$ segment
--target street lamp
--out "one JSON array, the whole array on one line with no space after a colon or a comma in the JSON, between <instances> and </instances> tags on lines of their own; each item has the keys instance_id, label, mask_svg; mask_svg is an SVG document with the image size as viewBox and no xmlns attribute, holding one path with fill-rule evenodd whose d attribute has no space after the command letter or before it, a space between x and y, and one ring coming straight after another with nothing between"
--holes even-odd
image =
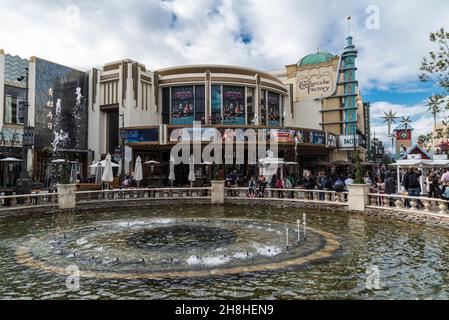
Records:
<instances>
[{"instance_id":1,"label":"street lamp","mask_svg":"<svg viewBox=\"0 0 449 320\"><path fill-rule=\"evenodd\" d=\"M28 120L29 109L28 111L29 105L28 97L29 89L29 70L28 66L25 70L26 74L19 77L17 79L18 82L25 82L25 101L23 105L23 116L24 128L22 142L22 164L20 176L16 183L16 192L23 194L26 194L30 192L31 186L30 180L27 169L28 159L28 150L33 146L34 142L34 128L29 125L29 118Z\"/></svg>"}]
</instances>

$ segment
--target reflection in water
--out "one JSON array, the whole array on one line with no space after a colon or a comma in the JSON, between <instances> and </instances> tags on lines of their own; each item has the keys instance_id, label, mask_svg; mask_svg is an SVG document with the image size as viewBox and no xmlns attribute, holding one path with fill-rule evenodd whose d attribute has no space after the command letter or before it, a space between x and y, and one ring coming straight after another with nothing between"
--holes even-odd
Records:
<instances>
[{"instance_id":1,"label":"reflection in water","mask_svg":"<svg viewBox=\"0 0 449 320\"><path fill-rule=\"evenodd\" d=\"M229 206L219 211L213 206L184 206L182 212L170 206L145 210L123 211L72 215L66 214L27 219L4 219L0 221L0 298L51 298L112 299L116 298L167 299L183 298L192 299L223 298L262 299L316 299L333 298L356 299L410 299L449 298L449 237L444 231L370 217L350 216L328 212L316 212L308 210ZM80 269L126 271L152 268L193 269L213 268L225 265L262 263L285 260L285 223L289 224L291 244L296 242L296 220L302 218L302 212L307 212L307 226L334 234L340 242L340 249L329 259L283 270L199 278L184 278L157 280L105 280L81 278L79 292L67 292L64 276L33 269L18 263L15 256L16 248L25 243L31 244L33 255L45 263L66 265L68 261L79 263ZM382 286L380 290L366 289L367 269L370 265L378 268ZM302 248L294 254L303 255L308 250L316 250L321 237L312 233ZM182 249L184 239L189 249L200 248L197 252ZM164 242L172 245L172 251L163 251ZM194 239L188 234L191 227L196 230ZM158 243L161 247L151 247L150 243ZM146 265L142 266L142 254ZM255 221L242 223L247 219Z\"/></svg>"}]
</instances>

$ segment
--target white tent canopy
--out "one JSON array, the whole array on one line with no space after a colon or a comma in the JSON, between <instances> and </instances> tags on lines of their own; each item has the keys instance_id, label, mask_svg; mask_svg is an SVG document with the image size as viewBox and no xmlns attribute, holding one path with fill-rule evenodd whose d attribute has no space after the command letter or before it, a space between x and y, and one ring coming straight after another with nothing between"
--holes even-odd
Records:
<instances>
[{"instance_id":1,"label":"white tent canopy","mask_svg":"<svg viewBox=\"0 0 449 320\"><path fill-rule=\"evenodd\" d=\"M435 160L413 159L406 159L404 160L397 160L397 162L389 165L392 167L396 167L397 175L397 189L399 193L401 185L400 178L400 168L417 168L421 169L444 168L449 168L449 160ZM421 190L424 190L424 180L422 175L420 179L421 186Z\"/></svg>"},{"instance_id":2,"label":"white tent canopy","mask_svg":"<svg viewBox=\"0 0 449 320\"><path fill-rule=\"evenodd\" d=\"M417 168L444 168L449 167L449 160L432 160L412 159L409 159L405 160L399 160L395 163L389 165L393 167L404 168L414 167Z\"/></svg>"}]
</instances>

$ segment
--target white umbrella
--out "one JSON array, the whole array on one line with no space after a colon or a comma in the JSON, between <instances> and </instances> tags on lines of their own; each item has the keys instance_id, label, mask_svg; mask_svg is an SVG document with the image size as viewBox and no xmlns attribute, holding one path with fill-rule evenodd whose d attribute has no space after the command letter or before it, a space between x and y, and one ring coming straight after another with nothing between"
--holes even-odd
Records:
<instances>
[{"instance_id":1,"label":"white umbrella","mask_svg":"<svg viewBox=\"0 0 449 320\"><path fill-rule=\"evenodd\" d=\"M101 161L94 163L89 167L91 168L95 168L99 165L101 165L102 168L105 168L106 166L106 160L102 160L104 161ZM118 168L119 166L119 165L111 161L110 160L110 164L112 168Z\"/></svg>"},{"instance_id":2,"label":"white umbrella","mask_svg":"<svg viewBox=\"0 0 449 320\"><path fill-rule=\"evenodd\" d=\"M102 167L100 163L97 163L97 166L95 168L95 182L97 183L101 183L102 177Z\"/></svg>"},{"instance_id":3,"label":"white umbrella","mask_svg":"<svg viewBox=\"0 0 449 320\"><path fill-rule=\"evenodd\" d=\"M52 160L51 163L56 164L66 163L65 162L67 161L64 159L54 159L56 160Z\"/></svg>"},{"instance_id":4,"label":"white umbrella","mask_svg":"<svg viewBox=\"0 0 449 320\"><path fill-rule=\"evenodd\" d=\"M77 169L75 164L71 164L70 182L71 183L73 184L77 182Z\"/></svg>"},{"instance_id":5,"label":"white umbrella","mask_svg":"<svg viewBox=\"0 0 449 320\"><path fill-rule=\"evenodd\" d=\"M143 180L142 161L140 157L139 155L136 160L135 169L135 176L134 178L137 182L139 187L141 181Z\"/></svg>"},{"instance_id":6,"label":"white umbrella","mask_svg":"<svg viewBox=\"0 0 449 320\"><path fill-rule=\"evenodd\" d=\"M118 176L121 176L122 174L122 160L119 160L118 167L119 165L118 172Z\"/></svg>"},{"instance_id":7,"label":"white umbrella","mask_svg":"<svg viewBox=\"0 0 449 320\"><path fill-rule=\"evenodd\" d=\"M2 159L1 158L0 162L22 162L22 160L15 158L10 157Z\"/></svg>"},{"instance_id":8,"label":"white umbrella","mask_svg":"<svg viewBox=\"0 0 449 320\"><path fill-rule=\"evenodd\" d=\"M194 158L192 154L189 159L190 170L189 173L188 179L191 183L191 187L193 187L193 182L196 180L194 170Z\"/></svg>"},{"instance_id":9,"label":"white umbrella","mask_svg":"<svg viewBox=\"0 0 449 320\"><path fill-rule=\"evenodd\" d=\"M151 160L144 163L147 165L160 165L160 162L154 160Z\"/></svg>"},{"instance_id":10,"label":"white umbrella","mask_svg":"<svg viewBox=\"0 0 449 320\"><path fill-rule=\"evenodd\" d=\"M106 158L105 163L104 171L102 177L102 181L106 182L108 184L114 180L112 167L111 156L109 153Z\"/></svg>"},{"instance_id":11,"label":"white umbrella","mask_svg":"<svg viewBox=\"0 0 449 320\"><path fill-rule=\"evenodd\" d=\"M171 183L172 188L173 187L173 183L175 180L175 176L174 165L175 161L173 156L171 156L170 159L170 171L169 176L168 178Z\"/></svg>"}]
</instances>

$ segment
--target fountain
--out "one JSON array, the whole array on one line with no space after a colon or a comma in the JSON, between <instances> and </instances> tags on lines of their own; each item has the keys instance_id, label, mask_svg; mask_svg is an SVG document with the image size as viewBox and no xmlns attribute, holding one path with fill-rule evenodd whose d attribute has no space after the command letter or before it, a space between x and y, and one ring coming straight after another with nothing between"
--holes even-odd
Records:
<instances>
[{"instance_id":1,"label":"fountain","mask_svg":"<svg viewBox=\"0 0 449 320\"><path fill-rule=\"evenodd\" d=\"M430 263L449 259L449 237L446 233L423 229L419 226L395 224L381 219L356 216L350 218L364 223L364 229L352 230L348 224L348 216L321 211L298 212L293 208L286 208L275 214L272 208L253 206L224 206L222 211L216 211L214 206L184 205L182 211L171 205L163 206L159 205L147 210L114 210L92 213L80 213L68 222L64 214L28 219L15 218L0 225L0 271L7 280L0 286L0 298L7 298L13 293L22 297L51 298L54 291L63 298L74 297L85 298L85 292L89 292L89 298L221 298L271 299L296 298L420 298L435 294L440 297L449 297L445 291L434 291L444 285L444 277L429 277L429 268L433 274L449 272L444 263ZM382 273L382 283L389 289L367 292L365 286L367 261L377 266ZM83 293L60 291L69 273L68 266L75 266L79 271L80 283ZM429 248L424 256L421 249L425 247ZM393 265L402 265L398 268L387 269Z\"/></svg>"}]
</instances>

